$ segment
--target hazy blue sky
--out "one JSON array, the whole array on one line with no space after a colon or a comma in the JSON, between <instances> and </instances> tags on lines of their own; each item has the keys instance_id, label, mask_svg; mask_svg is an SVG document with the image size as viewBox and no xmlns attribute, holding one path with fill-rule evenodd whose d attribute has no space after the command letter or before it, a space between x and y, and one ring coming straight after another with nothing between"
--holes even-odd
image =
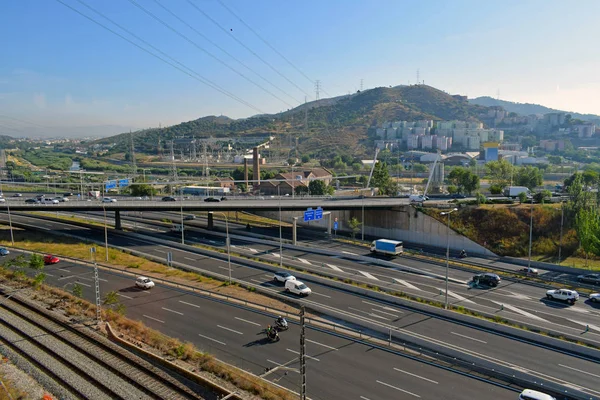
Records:
<instances>
[{"instance_id":1,"label":"hazy blue sky","mask_svg":"<svg viewBox=\"0 0 600 400\"><path fill-rule=\"evenodd\" d=\"M275 113L303 102L306 91L314 99L314 80L320 79L324 97L356 92L363 78L365 88L414 83L417 69L425 83L452 93L473 96L489 95L515 101L539 103L561 109L600 114L599 1L506 0L501 2L456 0L439 1L379 0L221 0L307 76L299 73L257 37L216 0L189 0L225 28L225 33L185 0L134 0L207 51L281 99L268 94L153 19L127 0L60 0L131 39L128 34L82 5L88 4L207 79L251 105L245 105L201 83L139 49L54 0L4 0L0 2L0 114L29 120L44 125L76 126L114 124L139 127L166 125L211 114L244 117L263 112ZM161 8L160 3L251 69L252 72ZM290 83L231 38L231 34L273 66L294 84ZM13 126L0 116L0 125L21 127L25 125L12 120Z\"/></svg>"}]
</instances>

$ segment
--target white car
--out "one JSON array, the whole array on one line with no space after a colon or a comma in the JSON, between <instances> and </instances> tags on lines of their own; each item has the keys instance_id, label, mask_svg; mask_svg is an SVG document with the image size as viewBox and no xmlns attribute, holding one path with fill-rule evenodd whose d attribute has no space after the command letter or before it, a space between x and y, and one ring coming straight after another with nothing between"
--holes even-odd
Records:
<instances>
[{"instance_id":1,"label":"white car","mask_svg":"<svg viewBox=\"0 0 600 400\"><path fill-rule=\"evenodd\" d=\"M294 280L296 279L294 276L287 272L281 271L279 271L274 273L273 279L278 282L284 282L284 283L289 280Z\"/></svg>"},{"instance_id":2,"label":"white car","mask_svg":"<svg viewBox=\"0 0 600 400\"><path fill-rule=\"evenodd\" d=\"M546 291L546 297L550 300L560 300L565 301L571 304L573 304L579 299L579 295L577 291L566 289L554 289Z\"/></svg>"},{"instance_id":3,"label":"white car","mask_svg":"<svg viewBox=\"0 0 600 400\"><path fill-rule=\"evenodd\" d=\"M64 197L55 197L54 200L57 200L59 202L68 202L69 200L68 198Z\"/></svg>"},{"instance_id":4,"label":"white car","mask_svg":"<svg viewBox=\"0 0 600 400\"><path fill-rule=\"evenodd\" d=\"M0 198L0 203L5 203L6 201L6 199L4 198Z\"/></svg>"},{"instance_id":5,"label":"white car","mask_svg":"<svg viewBox=\"0 0 600 400\"><path fill-rule=\"evenodd\" d=\"M41 200L42 205L43 204L58 204L59 202L59 201L55 199L43 198Z\"/></svg>"},{"instance_id":6,"label":"white car","mask_svg":"<svg viewBox=\"0 0 600 400\"><path fill-rule=\"evenodd\" d=\"M150 279L146 277L140 276L142 277L137 277L136 280L135 285L140 288L145 289L149 289L154 287L155 286L154 282Z\"/></svg>"},{"instance_id":7,"label":"white car","mask_svg":"<svg viewBox=\"0 0 600 400\"><path fill-rule=\"evenodd\" d=\"M589 297L590 301L596 303L600 302L600 293L593 293L589 295Z\"/></svg>"},{"instance_id":8,"label":"white car","mask_svg":"<svg viewBox=\"0 0 600 400\"><path fill-rule=\"evenodd\" d=\"M309 288L302 282L294 279L295 280L287 280L285 283L285 290L288 292L302 296L307 296L312 293L311 289Z\"/></svg>"},{"instance_id":9,"label":"white car","mask_svg":"<svg viewBox=\"0 0 600 400\"><path fill-rule=\"evenodd\" d=\"M524 389L519 396L519 400L556 400L556 398L545 393L529 389Z\"/></svg>"},{"instance_id":10,"label":"white car","mask_svg":"<svg viewBox=\"0 0 600 400\"><path fill-rule=\"evenodd\" d=\"M103 203L116 203L117 201L116 199L107 197L104 197L102 200Z\"/></svg>"}]
</instances>

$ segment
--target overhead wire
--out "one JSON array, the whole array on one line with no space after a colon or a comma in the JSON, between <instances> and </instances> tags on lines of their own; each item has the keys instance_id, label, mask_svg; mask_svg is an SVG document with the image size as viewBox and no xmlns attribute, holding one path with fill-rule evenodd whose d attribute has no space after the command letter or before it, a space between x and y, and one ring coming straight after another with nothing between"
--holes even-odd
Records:
<instances>
[{"instance_id":1,"label":"overhead wire","mask_svg":"<svg viewBox=\"0 0 600 400\"><path fill-rule=\"evenodd\" d=\"M37 123L26 120L8 116L3 114L0 114L0 118L3 118L12 120L27 124L33 125L44 128L46 127Z\"/></svg>"},{"instance_id":2,"label":"overhead wire","mask_svg":"<svg viewBox=\"0 0 600 400\"><path fill-rule=\"evenodd\" d=\"M190 5L203 15L224 32L230 36L239 44L270 68L276 73L299 90L303 92L305 95L310 97L311 95L277 69L270 63L263 58L241 41L227 29L201 9L194 3L190 0L186 0Z\"/></svg>"},{"instance_id":3,"label":"overhead wire","mask_svg":"<svg viewBox=\"0 0 600 400\"><path fill-rule=\"evenodd\" d=\"M289 103L267 89L242 73L221 59L205 49L187 36L176 29L138 3L134 0L128 0L128 1L161 24L191 44L195 47L227 68L262 90L292 108L295 107Z\"/></svg>"},{"instance_id":4,"label":"overhead wire","mask_svg":"<svg viewBox=\"0 0 600 400\"><path fill-rule=\"evenodd\" d=\"M158 5L175 18L177 19L198 35L204 39L230 57L236 61L244 67L256 75L261 79L276 89L296 102L299 103L301 102L281 88L273 83L232 54L218 44L186 22L172 11L165 6L158 0L154 0Z\"/></svg>"},{"instance_id":5,"label":"overhead wire","mask_svg":"<svg viewBox=\"0 0 600 400\"><path fill-rule=\"evenodd\" d=\"M265 112L252 104L242 99L230 92L186 66L137 36L121 26L90 6L86 4L81 0L77 1L106 19L134 37L169 59L173 61L173 63L147 49L91 17L85 14L61 0L56 1L92 22L122 39L133 45L139 49L176 69L194 79L202 83L244 105L260 113Z\"/></svg>"},{"instance_id":6,"label":"overhead wire","mask_svg":"<svg viewBox=\"0 0 600 400\"><path fill-rule=\"evenodd\" d=\"M315 81L309 77L280 52L265 39L240 17L232 10L221 0L217 0L221 5L223 7L231 14L237 19L247 28L258 38L266 45L270 48L276 53L291 66L304 77L313 85ZM327 96L332 97L324 90L322 90Z\"/></svg>"}]
</instances>

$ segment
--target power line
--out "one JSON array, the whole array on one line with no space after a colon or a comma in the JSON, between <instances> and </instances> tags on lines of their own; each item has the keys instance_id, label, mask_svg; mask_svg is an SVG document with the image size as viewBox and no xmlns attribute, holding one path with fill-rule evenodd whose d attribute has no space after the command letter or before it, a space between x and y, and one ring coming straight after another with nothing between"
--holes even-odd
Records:
<instances>
[{"instance_id":1,"label":"power line","mask_svg":"<svg viewBox=\"0 0 600 400\"><path fill-rule=\"evenodd\" d=\"M296 102L300 102L288 93L273 83L239 59L215 42L205 35L200 32L192 26L179 17L174 13L162 4L157 0L154 0L158 5L174 17L180 21L184 24L190 29L227 55L236 61L244 67L256 75L264 81L276 89ZM192 4L194 7L196 6Z\"/></svg>"},{"instance_id":2,"label":"power line","mask_svg":"<svg viewBox=\"0 0 600 400\"><path fill-rule=\"evenodd\" d=\"M239 44L274 71L276 73L287 81L299 90L303 92L305 95L310 96L307 92L283 74L270 63L264 59L255 52L241 41L234 35L206 13L190 0L185 0L200 13L201 13L214 24L236 41Z\"/></svg>"},{"instance_id":3,"label":"power line","mask_svg":"<svg viewBox=\"0 0 600 400\"><path fill-rule=\"evenodd\" d=\"M315 82L310 78L303 72L297 67L287 58L261 36L240 17L232 10L221 0L217 0L225 9L242 23L247 28L264 43L276 53L305 78L312 84ZM323 91L327 96L332 97L327 92Z\"/></svg>"},{"instance_id":4,"label":"power line","mask_svg":"<svg viewBox=\"0 0 600 400\"><path fill-rule=\"evenodd\" d=\"M127 0L131 3L137 7L145 13L150 16L158 22L169 29L201 51L220 63L224 66L272 96L292 108L295 107L278 96L262 86L239 71L231 66L230 65L202 47L185 35L164 21L142 6L134 0ZM177 16L177 18L181 21Z\"/></svg>"},{"instance_id":5,"label":"power line","mask_svg":"<svg viewBox=\"0 0 600 400\"><path fill-rule=\"evenodd\" d=\"M12 117L6 115L0 114L0 117L20 122L27 124L33 125L44 128L46 127L37 123L21 119Z\"/></svg>"},{"instance_id":6,"label":"power line","mask_svg":"<svg viewBox=\"0 0 600 400\"><path fill-rule=\"evenodd\" d=\"M198 81L252 109L260 113L264 113L263 111L216 84L205 78L193 70L174 59L158 49L121 26L90 6L86 4L81 0L76 0L88 8L95 12L134 37L144 43L175 63L181 66L181 68L168 61L156 54L134 42L121 34L94 19L60 0L56 0L56 1L92 22L96 24L145 52ZM185 70L186 69L192 72L191 73Z\"/></svg>"}]
</instances>

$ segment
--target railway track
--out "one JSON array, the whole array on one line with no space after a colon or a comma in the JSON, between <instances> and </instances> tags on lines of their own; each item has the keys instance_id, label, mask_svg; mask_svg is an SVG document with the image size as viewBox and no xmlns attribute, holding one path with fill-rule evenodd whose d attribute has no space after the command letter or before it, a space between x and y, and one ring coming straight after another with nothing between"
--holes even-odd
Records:
<instances>
[{"instance_id":1,"label":"railway track","mask_svg":"<svg viewBox=\"0 0 600 400\"><path fill-rule=\"evenodd\" d=\"M189 387L163 370L133 354L124 350L104 337L86 328L76 328L52 317L42 308L12 298L0 304L0 342L23 362L35 369L62 389L60 399L216 399L217 395L196 394L198 387Z\"/></svg>"}]
</instances>

